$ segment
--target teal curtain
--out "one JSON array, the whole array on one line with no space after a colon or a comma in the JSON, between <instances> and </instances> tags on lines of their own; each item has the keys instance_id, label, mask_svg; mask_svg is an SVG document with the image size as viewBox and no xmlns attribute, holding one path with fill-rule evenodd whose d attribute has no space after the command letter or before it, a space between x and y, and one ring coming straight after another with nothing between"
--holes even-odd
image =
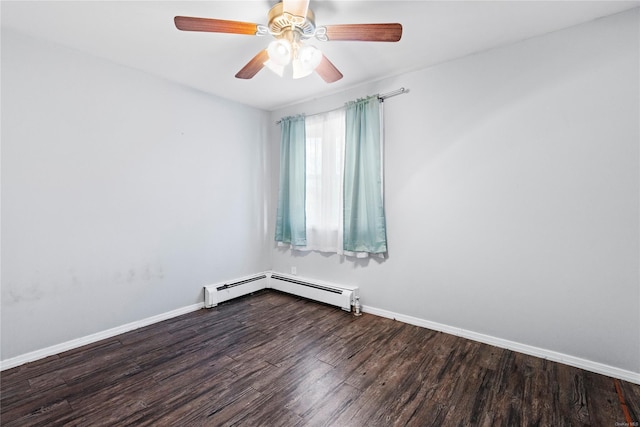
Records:
<instances>
[{"instance_id":1,"label":"teal curtain","mask_svg":"<svg viewBox=\"0 0 640 427\"><path fill-rule=\"evenodd\" d=\"M386 224L383 201L382 184L382 167L380 102L377 95L346 104L346 111L345 160L344 179L344 250L352 252L365 252L375 254L387 253Z\"/></svg>"},{"instance_id":2,"label":"teal curtain","mask_svg":"<svg viewBox=\"0 0 640 427\"><path fill-rule=\"evenodd\" d=\"M294 246L306 246L306 221L305 204L306 182L306 172L305 168L306 156L305 148L306 144L305 127L305 120L304 116L282 118L281 124L280 169L278 206L277 211L275 237L276 242L288 243Z\"/></svg>"}]
</instances>

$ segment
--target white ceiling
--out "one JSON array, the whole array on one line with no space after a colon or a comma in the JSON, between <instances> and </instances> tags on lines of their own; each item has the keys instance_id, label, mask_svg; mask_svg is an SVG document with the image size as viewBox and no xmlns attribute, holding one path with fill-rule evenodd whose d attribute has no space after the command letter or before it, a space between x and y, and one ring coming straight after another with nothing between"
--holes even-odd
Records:
<instances>
[{"instance_id":1,"label":"white ceiling","mask_svg":"<svg viewBox=\"0 0 640 427\"><path fill-rule=\"evenodd\" d=\"M315 11L317 25L354 23L400 22L403 26L403 38L397 43L347 42L314 42L343 73L344 79L329 85L315 74L300 80L282 79L265 68L251 80L236 79L234 75L250 59L268 44L269 38L252 36L179 31L174 27L173 16L180 15L236 20L265 24L268 10L276 2L267 0L251 1L4 1L0 2L2 26L45 39L172 80L208 93L267 110L328 94L363 83L421 68L589 21L639 6L640 1L373 1L311 0L311 8Z\"/></svg>"}]
</instances>

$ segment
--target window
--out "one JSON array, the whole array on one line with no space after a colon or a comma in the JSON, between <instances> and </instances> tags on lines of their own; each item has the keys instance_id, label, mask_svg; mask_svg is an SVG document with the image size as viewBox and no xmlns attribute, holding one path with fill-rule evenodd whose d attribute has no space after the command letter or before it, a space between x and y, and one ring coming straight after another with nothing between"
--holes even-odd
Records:
<instances>
[{"instance_id":1,"label":"window","mask_svg":"<svg viewBox=\"0 0 640 427\"><path fill-rule=\"evenodd\" d=\"M312 250L357 256L367 256L371 254L384 257L387 251L386 234L386 223L382 190L382 149L381 106L377 95L345 104L345 108L318 115L287 117L281 120L280 182L276 220L275 241L300 250Z\"/></svg>"},{"instance_id":2,"label":"window","mask_svg":"<svg viewBox=\"0 0 640 427\"><path fill-rule=\"evenodd\" d=\"M345 129L345 113L343 109L336 111L307 117L305 121L306 131L306 198L305 202L306 214L306 230L307 244L305 249L342 253L342 206Z\"/></svg>"}]
</instances>

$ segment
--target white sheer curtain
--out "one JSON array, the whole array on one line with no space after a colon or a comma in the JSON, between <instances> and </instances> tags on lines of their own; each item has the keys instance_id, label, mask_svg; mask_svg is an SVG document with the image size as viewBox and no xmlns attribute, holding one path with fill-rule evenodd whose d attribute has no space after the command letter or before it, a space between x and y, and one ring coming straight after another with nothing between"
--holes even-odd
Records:
<instances>
[{"instance_id":1,"label":"white sheer curtain","mask_svg":"<svg viewBox=\"0 0 640 427\"><path fill-rule=\"evenodd\" d=\"M302 249L343 254L343 183L345 127L345 110L341 109L320 115L308 116L306 120L306 228L307 246Z\"/></svg>"}]
</instances>

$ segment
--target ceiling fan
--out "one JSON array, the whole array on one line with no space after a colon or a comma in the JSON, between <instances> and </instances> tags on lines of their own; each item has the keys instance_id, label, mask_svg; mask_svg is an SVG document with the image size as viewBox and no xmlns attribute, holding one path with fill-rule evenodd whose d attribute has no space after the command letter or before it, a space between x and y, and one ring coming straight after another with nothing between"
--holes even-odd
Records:
<instances>
[{"instance_id":1,"label":"ceiling fan","mask_svg":"<svg viewBox=\"0 0 640 427\"><path fill-rule=\"evenodd\" d=\"M267 47L252 58L234 77L242 79L251 79L265 66L280 75L284 75L285 69L290 70L294 79L304 77L315 71L328 84L340 79L344 76L319 49L312 45L303 43L314 38L320 41L361 41L396 42L400 40L402 35L402 25L397 23L353 24L331 25L317 27L315 23L315 15L309 7L309 0L283 0L272 7L268 14L268 26L245 22L206 18L177 16L173 19L178 30L265 36L270 35L276 38Z\"/></svg>"}]
</instances>

